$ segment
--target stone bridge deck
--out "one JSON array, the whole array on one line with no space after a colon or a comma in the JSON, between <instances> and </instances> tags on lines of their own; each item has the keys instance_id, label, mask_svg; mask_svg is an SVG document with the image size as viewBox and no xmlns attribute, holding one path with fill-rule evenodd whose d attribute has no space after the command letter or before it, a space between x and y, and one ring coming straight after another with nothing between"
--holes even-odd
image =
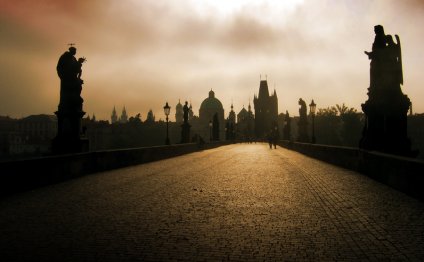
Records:
<instances>
[{"instance_id":1,"label":"stone bridge deck","mask_svg":"<svg viewBox=\"0 0 424 262\"><path fill-rule=\"evenodd\" d=\"M424 260L424 204L360 174L330 165L282 148L270 150L266 144L244 144L227 146L142 165L96 174L0 199L0 261L26 260L43 261L49 260L62 261L167 261L232 260L236 261L351 260Z\"/></svg>"}]
</instances>

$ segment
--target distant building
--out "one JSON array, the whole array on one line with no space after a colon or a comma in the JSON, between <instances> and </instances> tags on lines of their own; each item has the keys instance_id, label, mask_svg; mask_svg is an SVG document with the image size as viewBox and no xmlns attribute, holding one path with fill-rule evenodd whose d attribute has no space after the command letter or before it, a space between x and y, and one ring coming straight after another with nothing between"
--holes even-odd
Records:
<instances>
[{"instance_id":1,"label":"distant building","mask_svg":"<svg viewBox=\"0 0 424 262\"><path fill-rule=\"evenodd\" d=\"M237 128L236 135L238 139L245 140L251 140L254 136L255 120L253 112L252 113L250 102L247 110L243 107L237 115Z\"/></svg>"},{"instance_id":2,"label":"distant building","mask_svg":"<svg viewBox=\"0 0 424 262\"><path fill-rule=\"evenodd\" d=\"M119 118L116 112L115 105L114 107L111 116L111 124L123 123L127 123L128 121L128 117L125 106L124 106L120 117Z\"/></svg>"},{"instance_id":3,"label":"distant building","mask_svg":"<svg viewBox=\"0 0 424 262\"><path fill-rule=\"evenodd\" d=\"M90 120L90 117L84 118L82 120L83 131L86 138L88 138L89 144L89 151L96 151L103 150L112 149L112 132L112 127L117 125L110 125L108 121L104 120L97 121L93 113L93 116ZM116 128L120 128L120 126Z\"/></svg>"},{"instance_id":4,"label":"distant building","mask_svg":"<svg viewBox=\"0 0 424 262\"><path fill-rule=\"evenodd\" d=\"M116 112L115 106L114 106L111 117L111 123L113 124L118 123L119 120Z\"/></svg>"},{"instance_id":5,"label":"distant building","mask_svg":"<svg viewBox=\"0 0 424 262\"><path fill-rule=\"evenodd\" d=\"M179 99L178 105L177 103L176 108L175 119L177 123L182 123L183 121L183 116L184 112L183 111L183 107Z\"/></svg>"},{"instance_id":6,"label":"distant building","mask_svg":"<svg viewBox=\"0 0 424 262\"><path fill-rule=\"evenodd\" d=\"M155 116L152 110L150 109L147 114L146 121L144 122L149 123L154 123L155 121Z\"/></svg>"},{"instance_id":7,"label":"distant building","mask_svg":"<svg viewBox=\"0 0 424 262\"><path fill-rule=\"evenodd\" d=\"M236 115L233 109L233 104L231 104L231 108L228 118L228 122L235 125L236 123Z\"/></svg>"},{"instance_id":8,"label":"distant building","mask_svg":"<svg viewBox=\"0 0 424 262\"><path fill-rule=\"evenodd\" d=\"M128 117L125 106L124 106L122 111L121 116L119 120L120 123L127 123L128 121Z\"/></svg>"},{"instance_id":9,"label":"distant building","mask_svg":"<svg viewBox=\"0 0 424 262\"><path fill-rule=\"evenodd\" d=\"M245 108L244 105L243 107L237 115L237 123L239 124L245 120L246 119L247 119L248 112Z\"/></svg>"},{"instance_id":10,"label":"distant building","mask_svg":"<svg viewBox=\"0 0 424 262\"><path fill-rule=\"evenodd\" d=\"M208 97L201 104L199 111L199 125L198 133L205 141L209 141L213 127L211 128L209 125L210 122L213 122L215 113L217 115L217 121L219 126L218 139L223 141L225 137L225 131L224 110L222 104L216 97L215 99L215 93L211 90Z\"/></svg>"},{"instance_id":11,"label":"distant building","mask_svg":"<svg viewBox=\"0 0 424 262\"><path fill-rule=\"evenodd\" d=\"M18 120L17 119L13 119L7 116L0 116L0 158L3 157L7 157L9 156L11 151L15 150L11 148L23 143L20 142L21 138L21 136L17 136L16 125Z\"/></svg>"},{"instance_id":12,"label":"distant building","mask_svg":"<svg viewBox=\"0 0 424 262\"><path fill-rule=\"evenodd\" d=\"M42 140L51 139L55 137L57 130L57 117L54 115L39 114L41 115L31 115L27 117L18 120L17 131L28 135L33 138L37 137Z\"/></svg>"},{"instance_id":13,"label":"distant building","mask_svg":"<svg viewBox=\"0 0 424 262\"><path fill-rule=\"evenodd\" d=\"M231 104L231 109L226 123L225 130L226 140L234 140L236 135L236 115L233 109L233 104Z\"/></svg>"},{"instance_id":14,"label":"distant building","mask_svg":"<svg viewBox=\"0 0 424 262\"><path fill-rule=\"evenodd\" d=\"M261 80L260 82L259 93L258 97L254 96L255 121L255 134L257 138L264 138L271 129L277 124L278 116L278 100L277 95L275 89L273 95L269 95L268 85L266 80Z\"/></svg>"},{"instance_id":15,"label":"distant building","mask_svg":"<svg viewBox=\"0 0 424 262\"><path fill-rule=\"evenodd\" d=\"M52 139L56 136L57 130L57 117L54 115L39 114L41 115L32 115L18 120L16 128L16 135L13 139L15 143L12 146L10 154L12 155L17 154L43 154L51 152L51 145Z\"/></svg>"}]
</instances>

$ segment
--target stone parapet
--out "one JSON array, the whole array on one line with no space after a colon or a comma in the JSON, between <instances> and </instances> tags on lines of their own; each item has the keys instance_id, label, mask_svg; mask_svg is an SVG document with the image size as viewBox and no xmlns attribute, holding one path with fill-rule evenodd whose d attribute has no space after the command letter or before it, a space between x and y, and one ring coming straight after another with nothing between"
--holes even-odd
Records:
<instances>
[{"instance_id":1,"label":"stone parapet","mask_svg":"<svg viewBox=\"0 0 424 262\"><path fill-rule=\"evenodd\" d=\"M311 157L342 167L356 171L366 175L393 188L424 201L424 161L414 159L405 157L381 153L374 151L368 151L356 148L304 143L293 142L284 140L279 142L280 146L290 149Z\"/></svg>"},{"instance_id":2,"label":"stone parapet","mask_svg":"<svg viewBox=\"0 0 424 262\"><path fill-rule=\"evenodd\" d=\"M38 187L56 183L93 173L156 161L194 152L213 148L228 144L227 142L215 142L199 145L201 144L192 143L164 146L122 149L72 154L44 157L10 161L0 162L0 196L7 195L32 189Z\"/></svg>"}]
</instances>

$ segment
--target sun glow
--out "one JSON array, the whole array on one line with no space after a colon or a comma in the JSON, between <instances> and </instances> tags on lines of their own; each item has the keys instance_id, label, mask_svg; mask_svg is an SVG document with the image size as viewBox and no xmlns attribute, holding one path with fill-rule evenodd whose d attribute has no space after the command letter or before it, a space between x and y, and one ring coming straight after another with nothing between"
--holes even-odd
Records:
<instances>
[{"instance_id":1,"label":"sun glow","mask_svg":"<svg viewBox=\"0 0 424 262\"><path fill-rule=\"evenodd\" d=\"M254 13L258 11L258 16L260 15L259 13L265 13L261 11L267 11L267 16L269 16L269 11L271 11L271 16L276 15L283 15L293 11L300 5L305 1L303 0L273 1L274 0L205 0L199 1L193 0L192 4L199 13L204 15L211 14L223 16L227 16L236 14L241 11L245 12Z\"/></svg>"}]
</instances>

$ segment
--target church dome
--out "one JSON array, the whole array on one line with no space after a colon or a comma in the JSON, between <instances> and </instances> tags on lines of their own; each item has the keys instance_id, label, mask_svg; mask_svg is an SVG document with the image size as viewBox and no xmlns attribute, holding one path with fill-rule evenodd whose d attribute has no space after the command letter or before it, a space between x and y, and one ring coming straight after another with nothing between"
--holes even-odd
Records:
<instances>
[{"instance_id":1,"label":"church dome","mask_svg":"<svg viewBox=\"0 0 424 262\"><path fill-rule=\"evenodd\" d=\"M207 98L201 103L200 110L223 110L223 106L221 102L216 98L214 92L211 90L209 93L209 97Z\"/></svg>"}]
</instances>

